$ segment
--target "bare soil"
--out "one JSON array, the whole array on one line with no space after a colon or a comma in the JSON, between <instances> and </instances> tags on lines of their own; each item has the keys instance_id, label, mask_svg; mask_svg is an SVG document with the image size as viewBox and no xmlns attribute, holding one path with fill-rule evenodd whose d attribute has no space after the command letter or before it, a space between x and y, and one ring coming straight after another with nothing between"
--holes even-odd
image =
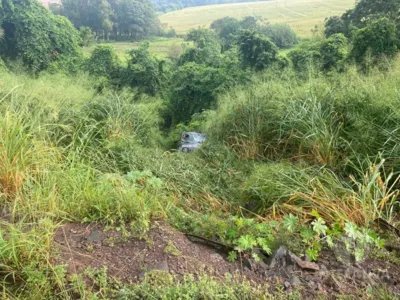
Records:
<instances>
[{"instance_id":1,"label":"bare soil","mask_svg":"<svg viewBox=\"0 0 400 300\"><path fill-rule=\"evenodd\" d=\"M238 278L246 279L256 284L269 284L271 292L284 290L289 291L300 290L305 298L314 298L320 294L333 299L335 294L350 295L361 297L358 293L365 291L368 286L385 286L395 294L400 295L400 266L383 260L370 259L358 264L346 266L336 260L334 253L328 250L322 252L318 261L319 271L296 268L272 268L264 263L260 264L243 259L239 262L232 263L227 261L225 253L219 253L215 249L200 243L194 243L184 234L177 231L163 221L155 221L147 235L146 240L130 237L124 238L121 232L116 230L105 230L101 224L65 224L56 231L54 244L59 250L59 255L55 263L67 265L67 274L83 273L86 268L107 268L109 276L126 283L135 283L142 279L147 270L160 269L176 275L178 279L187 274L191 274L195 277L206 274L218 280L225 278L226 273L234 275Z\"/></svg>"}]
</instances>

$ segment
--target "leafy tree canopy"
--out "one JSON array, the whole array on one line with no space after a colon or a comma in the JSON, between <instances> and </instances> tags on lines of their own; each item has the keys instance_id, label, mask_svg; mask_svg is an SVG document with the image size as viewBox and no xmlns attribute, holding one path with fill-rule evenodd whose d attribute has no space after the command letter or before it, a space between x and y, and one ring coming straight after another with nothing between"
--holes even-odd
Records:
<instances>
[{"instance_id":1,"label":"leafy tree canopy","mask_svg":"<svg viewBox=\"0 0 400 300\"><path fill-rule=\"evenodd\" d=\"M215 33L207 29L192 29L188 34L186 39L193 42L194 46L187 49L183 52L178 61L178 64L182 65L188 62L195 62L199 64L204 64L210 66L215 66L219 65L221 57L221 47L218 42Z\"/></svg>"},{"instance_id":2,"label":"leafy tree canopy","mask_svg":"<svg viewBox=\"0 0 400 300\"><path fill-rule=\"evenodd\" d=\"M400 7L400 0L359 0L356 4L355 8L347 11L340 17L337 16L331 17L325 20L325 35L328 36L338 33L343 33L348 36L358 28L362 28L374 20L385 17L395 22L399 27L400 23L399 21Z\"/></svg>"},{"instance_id":3,"label":"leafy tree canopy","mask_svg":"<svg viewBox=\"0 0 400 300\"><path fill-rule=\"evenodd\" d=\"M51 5L51 8L54 13L65 16L78 28L84 26L89 27L100 37L106 39L110 37L117 39L125 39L136 40L146 37L159 31L160 25L155 13L151 0L62 0L61 5L55 4Z\"/></svg>"},{"instance_id":4,"label":"leafy tree canopy","mask_svg":"<svg viewBox=\"0 0 400 300\"><path fill-rule=\"evenodd\" d=\"M21 59L27 67L35 72L39 72L47 68L51 63L69 59L80 55L80 50L79 46L80 40L79 33L66 18L54 15L36 0L22 0L18 1L6 0L2 0L0 3L2 7L0 18L1 26L4 30L4 35L2 43L0 43L0 54L4 57L10 59Z\"/></svg>"},{"instance_id":5,"label":"leafy tree canopy","mask_svg":"<svg viewBox=\"0 0 400 300\"><path fill-rule=\"evenodd\" d=\"M394 22L384 17L372 22L364 28L357 31L354 36L353 45L351 56L358 62L362 62L368 53L374 58L384 55L391 57L396 53L398 43L397 30Z\"/></svg>"},{"instance_id":6,"label":"leafy tree canopy","mask_svg":"<svg viewBox=\"0 0 400 300\"><path fill-rule=\"evenodd\" d=\"M277 60L278 49L274 43L270 39L253 31L247 30L241 33L238 40L239 44L239 49L243 64L246 66L250 66L256 70L261 70L266 68L270 65Z\"/></svg>"},{"instance_id":7,"label":"leafy tree canopy","mask_svg":"<svg viewBox=\"0 0 400 300\"><path fill-rule=\"evenodd\" d=\"M227 75L222 69L210 67L203 65L197 64L193 62L189 62L179 68L173 73L171 81L171 90L169 98L169 110L172 117L172 123L177 124L183 122L188 122L194 113L200 113L202 110L211 108L216 102L217 92L227 84L228 80Z\"/></svg>"},{"instance_id":8,"label":"leafy tree canopy","mask_svg":"<svg viewBox=\"0 0 400 300\"><path fill-rule=\"evenodd\" d=\"M277 46L282 49L294 47L293 46L299 42L296 34L288 24L271 24L259 17L250 16L240 20L229 17L219 19L213 22L210 27L217 35L224 51L231 49L237 42L240 32L244 30L250 30L266 36Z\"/></svg>"}]
</instances>

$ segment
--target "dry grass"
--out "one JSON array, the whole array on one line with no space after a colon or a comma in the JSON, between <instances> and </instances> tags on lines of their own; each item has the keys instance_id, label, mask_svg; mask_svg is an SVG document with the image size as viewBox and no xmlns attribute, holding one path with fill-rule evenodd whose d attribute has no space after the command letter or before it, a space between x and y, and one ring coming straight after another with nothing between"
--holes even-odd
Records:
<instances>
[{"instance_id":1,"label":"dry grass","mask_svg":"<svg viewBox=\"0 0 400 300\"><path fill-rule=\"evenodd\" d=\"M287 23L301 36L311 36L311 30L316 25L321 25L326 17L341 14L354 6L355 0L272 0L274 1L260 2L240 3L194 7L172 12L159 16L160 21L167 24L175 29L179 33L184 33L193 28L204 26L208 27L214 20L228 16L238 18L243 18L247 16L260 16L267 19L272 23Z\"/></svg>"}]
</instances>

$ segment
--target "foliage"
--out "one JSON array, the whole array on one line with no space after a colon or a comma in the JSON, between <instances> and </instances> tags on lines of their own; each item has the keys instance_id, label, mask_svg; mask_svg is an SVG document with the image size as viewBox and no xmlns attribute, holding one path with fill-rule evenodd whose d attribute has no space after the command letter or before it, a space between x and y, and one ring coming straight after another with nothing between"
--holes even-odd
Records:
<instances>
[{"instance_id":1,"label":"foliage","mask_svg":"<svg viewBox=\"0 0 400 300\"><path fill-rule=\"evenodd\" d=\"M168 74L165 65L165 61L159 60L150 54L149 49L149 43L145 43L137 49L130 51L129 56L128 65L122 76L122 82L133 87L138 87L142 91L151 95L155 95L162 92L163 86L167 80Z\"/></svg>"},{"instance_id":2,"label":"foliage","mask_svg":"<svg viewBox=\"0 0 400 300\"><path fill-rule=\"evenodd\" d=\"M194 47L187 48L180 56L178 62L179 65L183 65L188 62L194 62L198 64L203 64L208 66L212 66L216 67L220 64L221 54L220 56L221 51L220 46L217 41L215 34L211 31L207 29L196 29L189 32L186 38L187 41L191 41L194 43Z\"/></svg>"},{"instance_id":3,"label":"foliage","mask_svg":"<svg viewBox=\"0 0 400 300\"><path fill-rule=\"evenodd\" d=\"M45 69L53 62L66 60L69 58L79 56L80 54L79 46L80 38L78 33L67 19L53 15L37 1L29 0L25 0L17 3L9 3L4 6L4 15L3 26L5 33L4 39L0 46L0 54L5 57L11 59L19 59L23 61L27 68L36 73ZM9 2L8 0L3 2Z\"/></svg>"},{"instance_id":4,"label":"foliage","mask_svg":"<svg viewBox=\"0 0 400 300\"><path fill-rule=\"evenodd\" d=\"M81 26L79 29L81 40L81 46L85 46L86 47L90 46L95 43L95 37L90 27Z\"/></svg>"},{"instance_id":5,"label":"foliage","mask_svg":"<svg viewBox=\"0 0 400 300\"><path fill-rule=\"evenodd\" d=\"M238 39L239 45L239 49L242 60L244 65L255 69L256 70L262 70L270 66L276 61L276 57L278 52L277 48L273 42L269 39L260 35L253 31L247 31L242 32Z\"/></svg>"},{"instance_id":6,"label":"foliage","mask_svg":"<svg viewBox=\"0 0 400 300\"><path fill-rule=\"evenodd\" d=\"M2 271L2 297L13 295L12 298L39 299L51 298L54 293L54 289L58 289L63 297L67 296L65 277L65 271L63 266L53 266L49 260L53 253L52 240L54 230L56 225L49 219L44 218L34 225L29 228L22 222L16 224L12 224L2 221L0 233L0 255Z\"/></svg>"},{"instance_id":7,"label":"foliage","mask_svg":"<svg viewBox=\"0 0 400 300\"><path fill-rule=\"evenodd\" d=\"M263 34L270 38L271 40L278 48L283 49L287 49L292 47L298 43L298 39L296 34L288 24L269 24L265 26L261 26L260 31Z\"/></svg>"},{"instance_id":8,"label":"foliage","mask_svg":"<svg viewBox=\"0 0 400 300\"><path fill-rule=\"evenodd\" d=\"M287 54L292 63L295 70L301 72L308 73L306 72L312 70L315 65L318 70L319 68L321 58L320 45L318 42L307 42L303 43L296 48L292 50Z\"/></svg>"},{"instance_id":9,"label":"foliage","mask_svg":"<svg viewBox=\"0 0 400 300\"><path fill-rule=\"evenodd\" d=\"M354 36L353 47L350 55L359 63L363 62L367 59L367 55L370 55L375 62L378 57L385 56L391 58L397 51L397 46L398 42L397 35L397 31L395 23L386 18L382 18L368 24L366 27L357 31Z\"/></svg>"},{"instance_id":10,"label":"foliage","mask_svg":"<svg viewBox=\"0 0 400 300\"><path fill-rule=\"evenodd\" d=\"M296 34L288 24L265 24L261 18L250 16L240 20L231 17L227 17L216 20L209 26L217 35L224 51L231 49L237 42L239 36L243 30L249 30L254 31L271 39L272 42L281 49L290 48L299 42Z\"/></svg>"},{"instance_id":11,"label":"foliage","mask_svg":"<svg viewBox=\"0 0 400 300\"><path fill-rule=\"evenodd\" d=\"M52 5L51 7L54 13L63 15L69 19L74 24L76 28L85 27L89 27L95 32L97 36L106 39L111 38L125 40L135 40L143 38L157 32L159 27L159 23L155 15L151 1L147 0L134 1L132 0L89 0L85 1L75 0L62 0L60 5Z\"/></svg>"},{"instance_id":12,"label":"foliage","mask_svg":"<svg viewBox=\"0 0 400 300\"><path fill-rule=\"evenodd\" d=\"M321 43L320 49L322 64L321 66L323 70L328 71L334 68L338 70L343 69L345 61L347 57L348 53L348 45L347 38L342 34L336 34L332 35Z\"/></svg>"},{"instance_id":13,"label":"foliage","mask_svg":"<svg viewBox=\"0 0 400 300\"><path fill-rule=\"evenodd\" d=\"M341 18L337 16L333 16L326 19L325 20L325 28L324 33L326 37L330 37L331 35L338 34L346 34L346 26L344 20Z\"/></svg>"},{"instance_id":14,"label":"foliage","mask_svg":"<svg viewBox=\"0 0 400 300\"><path fill-rule=\"evenodd\" d=\"M110 79L117 77L120 67L120 62L113 48L109 46L102 46L100 45L96 47L91 56L86 63L86 70L92 75L100 77L104 77Z\"/></svg>"},{"instance_id":15,"label":"foliage","mask_svg":"<svg viewBox=\"0 0 400 300\"><path fill-rule=\"evenodd\" d=\"M169 98L169 110L173 120L173 124L189 121L192 115L196 113L200 113L202 110L211 108L216 102L217 91L228 85L227 84L227 75L220 69L206 66L190 62L180 67L172 74L171 83L171 90Z\"/></svg>"},{"instance_id":16,"label":"foliage","mask_svg":"<svg viewBox=\"0 0 400 300\"><path fill-rule=\"evenodd\" d=\"M74 292L78 293L84 298L89 298L102 297L113 298L117 297L122 300L133 299L175 299L179 298L184 299L194 299L215 298L239 300L240 299L252 299L256 298L265 299L276 299L276 295L270 295L267 286L261 285L255 289L249 281L238 281L236 276L227 276L217 281L213 278L204 274L199 274L198 278L188 275L183 276L182 280L178 280L178 277L165 272L156 270L146 273L145 277L140 283L133 285L121 284L107 277L106 270L92 269L87 272L90 276L93 282L93 286L86 286L82 278L76 278ZM283 294L280 299L285 299ZM80 288L83 284L83 288L79 289Z\"/></svg>"}]
</instances>

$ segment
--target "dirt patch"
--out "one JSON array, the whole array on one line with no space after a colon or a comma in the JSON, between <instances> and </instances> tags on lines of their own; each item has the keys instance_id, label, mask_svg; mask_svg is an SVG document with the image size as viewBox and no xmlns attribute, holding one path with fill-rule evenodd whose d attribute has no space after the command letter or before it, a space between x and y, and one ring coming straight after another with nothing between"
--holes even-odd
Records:
<instances>
[{"instance_id":1,"label":"dirt patch","mask_svg":"<svg viewBox=\"0 0 400 300\"><path fill-rule=\"evenodd\" d=\"M146 241L134 238L123 239L121 233L115 230L105 231L101 225L95 224L88 225L78 224L66 224L57 230L54 241L60 250L60 254L56 264L65 264L69 274L82 272L88 267L98 268L107 267L109 271L109 275L125 282L135 282L139 280L144 271L167 261L169 273L178 275L191 274L196 275L207 274L214 277L223 277L226 273L242 275L248 279L257 282L265 282L265 278L249 270L242 269L240 263L229 263L222 254L218 253L213 249L201 244L191 242L183 233L178 232L163 222L154 222L151 229L148 233Z\"/></svg>"},{"instance_id":2,"label":"dirt patch","mask_svg":"<svg viewBox=\"0 0 400 300\"><path fill-rule=\"evenodd\" d=\"M185 234L178 232L166 223L162 221L155 221L147 235L146 241L135 238L123 238L121 232L116 230L104 231L104 226L97 224L65 224L56 231L54 242L59 250L59 256L55 263L67 265L67 274L82 273L87 267L98 268L108 267L108 275L126 283L134 283L139 281L144 275L146 271L154 269L163 270L175 275L179 278L186 274L191 274L195 277L206 274L216 279L222 279L228 273L242 279L246 279L257 284L269 284L271 293L284 290L288 291L299 290L305 298L314 298L320 295L330 298L338 294L344 294L356 296L360 291L365 292L367 286L386 286L394 293L400 295L400 266L382 260L367 260L359 264L345 265L337 261L334 252L329 250L322 251L316 266L316 270L303 269L298 263L289 264L284 267L278 266L272 267L267 261L259 263L245 258L239 262L232 263L227 261L225 253L218 253L216 249L190 240Z\"/></svg>"}]
</instances>

